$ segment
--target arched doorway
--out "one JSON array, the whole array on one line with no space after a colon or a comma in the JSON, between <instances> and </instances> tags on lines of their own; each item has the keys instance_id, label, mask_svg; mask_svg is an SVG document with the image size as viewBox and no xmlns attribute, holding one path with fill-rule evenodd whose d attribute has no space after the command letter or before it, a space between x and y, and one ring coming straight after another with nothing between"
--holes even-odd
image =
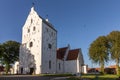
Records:
<instances>
[{"instance_id":1,"label":"arched doorway","mask_svg":"<svg viewBox=\"0 0 120 80\"><path fill-rule=\"evenodd\" d=\"M32 75L34 72L34 68L30 68L30 74Z\"/></svg>"}]
</instances>

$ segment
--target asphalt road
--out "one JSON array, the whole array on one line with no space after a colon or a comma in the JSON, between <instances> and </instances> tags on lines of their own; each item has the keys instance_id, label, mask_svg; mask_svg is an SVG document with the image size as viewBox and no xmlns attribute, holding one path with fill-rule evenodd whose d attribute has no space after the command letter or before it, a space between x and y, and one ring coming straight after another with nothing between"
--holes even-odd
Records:
<instances>
[{"instance_id":1,"label":"asphalt road","mask_svg":"<svg viewBox=\"0 0 120 80\"><path fill-rule=\"evenodd\" d=\"M46 76L38 76L24 75L10 75L6 76L0 75L0 80L66 80L65 77L51 77L49 76L50 77Z\"/></svg>"}]
</instances>

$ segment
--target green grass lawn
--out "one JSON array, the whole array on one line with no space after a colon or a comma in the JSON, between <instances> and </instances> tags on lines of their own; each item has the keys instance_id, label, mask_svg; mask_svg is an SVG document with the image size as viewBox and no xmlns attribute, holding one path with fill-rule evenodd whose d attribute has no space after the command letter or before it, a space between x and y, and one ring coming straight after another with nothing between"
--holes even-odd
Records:
<instances>
[{"instance_id":1,"label":"green grass lawn","mask_svg":"<svg viewBox=\"0 0 120 80\"><path fill-rule=\"evenodd\" d=\"M92 80L117 80L115 79L119 77L116 75L106 75L108 74L104 75L100 75L90 74L85 74L80 77L74 76L70 74L41 74L36 76L48 76L61 77L68 77L66 76L71 77L66 80L81 80L81 78L86 78ZM96 78L97 75L98 78Z\"/></svg>"},{"instance_id":2,"label":"green grass lawn","mask_svg":"<svg viewBox=\"0 0 120 80\"><path fill-rule=\"evenodd\" d=\"M89 78L91 80L117 80L115 79L119 77L115 75L98 75L97 74L98 78L96 78L96 75L82 75L81 78ZM80 80L80 77L72 77L67 80Z\"/></svg>"}]
</instances>

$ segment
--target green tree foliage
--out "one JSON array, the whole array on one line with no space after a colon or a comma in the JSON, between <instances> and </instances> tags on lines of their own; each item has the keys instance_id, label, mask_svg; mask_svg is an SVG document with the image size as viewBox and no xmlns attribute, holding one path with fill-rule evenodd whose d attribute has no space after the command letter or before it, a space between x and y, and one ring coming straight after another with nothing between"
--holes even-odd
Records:
<instances>
[{"instance_id":1,"label":"green tree foliage","mask_svg":"<svg viewBox=\"0 0 120 80\"><path fill-rule=\"evenodd\" d=\"M1 60L2 58L2 54L4 50L1 44L0 45L0 64L2 64Z\"/></svg>"},{"instance_id":2,"label":"green tree foliage","mask_svg":"<svg viewBox=\"0 0 120 80\"><path fill-rule=\"evenodd\" d=\"M7 74L10 68L11 63L12 64L19 59L19 49L20 43L15 41L6 41L6 42L0 45L0 55L1 53L0 58L1 64L5 65L6 72Z\"/></svg>"},{"instance_id":3,"label":"green tree foliage","mask_svg":"<svg viewBox=\"0 0 120 80\"><path fill-rule=\"evenodd\" d=\"M116 61L116 65L117 67L116 71L118 75L120 74L119 70L119 66L120 54L120 31L113 31L107 36L109 40L110 49L111 57L111 58Z\"/></svg>"},{"instance_id":4,"label":"green tree foliage","mask_svg":"<svg viewBox=\"0 0 120 80\"><path fill-rule=\"evenodd\" d=\"M104 63L108 61L109 59L108 55L109 55L108 51L109 45L108 44L108 40L105 36L102 36L98 37L94 42L93 40L93 44L92 42L89 48L89 56L91 60L95 63L99 63L101 67L101 72L104 73Z\"/></svg>"}]
</instances>

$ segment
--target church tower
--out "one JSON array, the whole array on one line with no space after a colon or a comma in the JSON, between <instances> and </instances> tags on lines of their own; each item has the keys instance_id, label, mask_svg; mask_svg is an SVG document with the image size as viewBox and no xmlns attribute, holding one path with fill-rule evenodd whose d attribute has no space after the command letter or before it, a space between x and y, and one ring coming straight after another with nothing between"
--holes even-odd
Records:
<instances>
[{"instance_id":1,"label":"church tower","mask_svg":"<svg viewBox=\"0 0 120 80\"><path fill-rule=\"evenodd\" d=\"M34 74L51 73L55 73L56 71L56 57L57 41L57 32L51 23L49 23L49 21L44 19L40 16L37 13L34 9L34 7L32 7L30 12L22 29L22 44L20 48L20 52L19 56L20 64L19 62L20 66L20 73L25 74L29 73L30 74Z\"/></svg>"}]
</instances>

